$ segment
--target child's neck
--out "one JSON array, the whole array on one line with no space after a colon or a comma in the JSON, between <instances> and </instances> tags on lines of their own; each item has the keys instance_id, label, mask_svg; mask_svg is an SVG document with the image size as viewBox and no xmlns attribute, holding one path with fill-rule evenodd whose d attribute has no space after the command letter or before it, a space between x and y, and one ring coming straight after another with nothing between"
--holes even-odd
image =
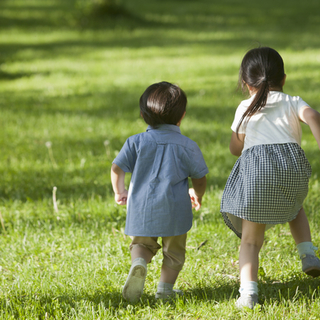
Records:
<instances>
[{"instance_id":1,"label":"child's neck","mask_svg":"<svg viewBox=\"0 0 320 320\"><path fill-rule=\"evenodd\" d=\"M248 87L249 92L250 96L252 96L256 94L258 90L258 89L252 87ZM269 89L269 93L271 91L276 91L283 92L283 88L281 87L270 87Z\"/></svg>"}]
</instances>

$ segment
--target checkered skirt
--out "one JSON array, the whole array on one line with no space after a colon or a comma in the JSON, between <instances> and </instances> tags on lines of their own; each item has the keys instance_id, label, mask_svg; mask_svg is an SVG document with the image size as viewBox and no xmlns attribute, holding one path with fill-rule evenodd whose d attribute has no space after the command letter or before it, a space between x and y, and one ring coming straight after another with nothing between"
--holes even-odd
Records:
<instances>
[{"instance_id":1,"label":"checkered skirt","mask_svg":"<svg viewBox=\"0 0 320 320\"><path fill-rule=\"evenodd\" d=\"M308 192L308 184L311 173L311 167L306 157L304 152L298 144L294 143L289 143L285 144L275 144L254 146L244 151L235 164L225 186L221 202L221 212L225 222L230 229L234 231L237 236L241 238L242 219L264 224L271 225L289 222L296 217Z\"/></svg>"}]
</instances>

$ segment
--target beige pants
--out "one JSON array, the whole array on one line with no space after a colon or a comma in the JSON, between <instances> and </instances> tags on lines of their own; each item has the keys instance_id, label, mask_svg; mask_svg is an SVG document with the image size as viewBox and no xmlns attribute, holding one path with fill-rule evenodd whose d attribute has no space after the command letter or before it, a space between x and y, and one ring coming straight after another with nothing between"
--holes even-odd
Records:
<instances>
[{"instance_id":1,"label":"beige pants","mask_svg":"<svg viewBox=\"0 0 320 320\"><path fill-rule=\"evenodd\" d=\"M170 268L174 270L180 271L183 266L185 261L186 245L187 234L183 234L183 235L167 237L162 237L163 264ZM132 242L130 245L130 250L136 246L142 246L150 250L154 256L161 247L157 241L159 237L149 237L133 236L132 238L131 236Z\"/></svg>"}]
</instances>

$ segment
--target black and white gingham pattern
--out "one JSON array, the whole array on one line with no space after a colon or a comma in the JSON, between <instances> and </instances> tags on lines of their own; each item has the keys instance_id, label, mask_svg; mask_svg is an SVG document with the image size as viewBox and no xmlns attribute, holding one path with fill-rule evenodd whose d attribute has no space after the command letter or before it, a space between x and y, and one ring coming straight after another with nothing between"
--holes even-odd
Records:
<instances>
[{"instance_id":1,"label":"black and white gingham pattern","mask_svg":"<svg viewBox=\"0 0 320 320\"><path fill-rule=\"evenodd\" d=\"M308 192L308 182L311 175L311 167L303 151L297 143L289 143L287 144L280 144L262 145L254 146L244 151L235 164L227 181L223 194L221 204L221 212L226 224L241 238L241 230L234 225L228 217L227 213L231 214L239 218L263 224L276 224L288 222L294 219L298 213Z\"/></svg>"}]
</instances>

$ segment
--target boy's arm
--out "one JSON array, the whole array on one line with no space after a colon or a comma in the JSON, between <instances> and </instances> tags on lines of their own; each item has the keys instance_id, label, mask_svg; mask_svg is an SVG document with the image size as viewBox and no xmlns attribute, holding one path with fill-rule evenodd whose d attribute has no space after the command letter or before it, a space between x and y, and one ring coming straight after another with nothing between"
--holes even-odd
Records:
<instances>
[{"instance_id":1,"label":"boy's arm","mask_svg":"<svg viewBox=\"0 0 320 320\"><path fill-rule=\"evenodd\" d=\"M192 181L193 188L191 188L189 189L189 193L191 200L192 204L192 208L194 208L197 210L199 210L201 208L202 198L205 192L206 186L206 176L203 177L199 179L191 179Z\"/></svg>"},{"instance_id":2,"label":"boy's arm","mask_svg":"<svg viewBox=\"0 0 320 320\"><path fill-rule=\"evenodd\" d=\"M113 188L113 190L115 194L115 201L120 205L125 205L127 202L128 192L125 188L125 181L124 183L125 177L125 173L120 167L113 163L111 169L111 180Z\"/></svg>"},{"instance_id":3,"label":"boy's arm","mask_svg":"<svg viewBox=\"0 0 320 320\"><path fill-rule=\"evenodd\" d=\"M229 147L231 154L235 155L236 156L240 156L244 146L244 142L245 134L238 134L238 137L237 134L234 132L232 132L231 140L230 143Z\"/></svg>"},{"instance_id":4,"label":"boy's arm","mask_svg":"<svg viewBox=\"0 0 320 320\"><path fill-rule=\"evenodd\" d=\"M301 120L307 124L308 124L314 137L315 138L320 150L320 113L317 111L308 106L307 106L302 109L302 110L299 115Z\"/></svg>"}]
</instances>

